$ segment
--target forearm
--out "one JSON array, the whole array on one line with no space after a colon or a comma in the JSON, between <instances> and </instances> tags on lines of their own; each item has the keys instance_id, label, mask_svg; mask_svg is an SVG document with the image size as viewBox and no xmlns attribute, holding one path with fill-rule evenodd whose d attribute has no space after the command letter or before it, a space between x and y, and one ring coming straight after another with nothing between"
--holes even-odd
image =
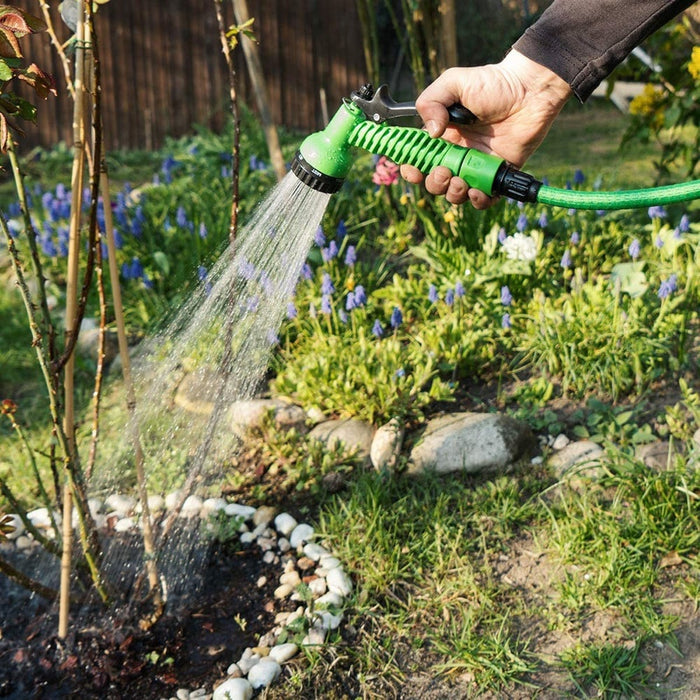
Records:
<instances>
[{"instance_id":1,"label":"forearm","mask_svg":"<svg viewBox=\"0 0 700 700\"><path fill-rule=\"evenodd\" d=\"M553 71L569 84L575 95L582 101L587 99L600 82L643 40L683 10L693 4L693 0L556 0L512 47L522 54Z\"/></svg>"}]
</instances>

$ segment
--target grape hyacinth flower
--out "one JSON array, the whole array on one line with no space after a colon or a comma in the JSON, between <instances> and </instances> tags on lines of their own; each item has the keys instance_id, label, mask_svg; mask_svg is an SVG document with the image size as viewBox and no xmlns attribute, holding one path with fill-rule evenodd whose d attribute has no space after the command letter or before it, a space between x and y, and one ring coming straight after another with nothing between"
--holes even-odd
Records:
<instances>
[{"instance_id":1,"label":"grape hyacinth flower","mask_svg":"<svg viewBox=\"0 0 700 700\"><path fill-rule=\"evenodd\" d=\"M300 278L307 280L311 280L312 276L312 271L310 266L306 261L302 266L300 273Z\"/></svg>"},{"instance_id":2,"label":"grape hyacinth flower","mask_svg":"<svg viewBox=\"0 0 700 700\"><path fill-rule=\"evenodd\" d=\"M648 208L648 215L650 219L661 219L666 218L667 214L665 208L660 205L655 205Z\"/></svg>"},{"instance_id":3,"label":"grape hyacinth flower","mask_svg":"<svg viewBox=\"0 0 700 700\"><path fill-rule=\"evenodd\" d=\"M679 222L678 228L680 232L685 233L690 231L690 220L688 214L683 214Z\"/></svg>"},{"instance_id":4,"label":"grape hyacinth flower","mask_svg":"<svg viewBox=\"0 0 700 700\"><path fill-rule=\"evenodd\" d=\"M507 238L507 234L505 229L504 227L500 227L500 228L497 235L498 242L502 245L504 244Z\"/></svg>"},{"instance_id":5,"label":"grape hyacinth flower","mask_svg":"<svg viewBox=\"0 0 700 700\"><path fill-rule=\"evenodd\" d=\"M314 242L319 248L324 247L326 242L326 238L323 230L321 226L319 226L314 236Z\"/></svg>"},{"instance_id":6,"label":"grape hyacinth flower","mask_svg":"<svg viewBox=\"0 0 700 700\"><path fill-rule=\"evenodd\" d=\"M356 308L357 308L358 304L356 302L355 295L353 291L349 291L346 297L345 307L347 311L351 311Z\"/></svg>"},{"instance_id":7,"label":"grape hyacinth flower","mask_svg":"<svg viewBox=\"0 0 700 700\"><path fill-rule=\"evenodd\" d=\"M502 315L501 322L501 327L506 330L511 328L511 318L509 313L505 313Z\"/></svg>"},{"instance_id":8,"label":"grape hyacinth flower","mask_svg":"<svg viewBox=\"0 0 700 700\"><path fill-rule=\"evenodd\" d=\"M384 335L384 329L382 325L378 319L373 323L372 332L375 337L380 338Z\"/></svg>"},{"instance_id":9,"label":"grape hyacinth flower","mask_svg":"<svg viewBox=\"0 0 700 700\"><path fill-rule=\"evenodd\" d=\"M321 291L323 295L331 295L335 291L335 287L333 283L332 279L329 273L325 272L324 271L322 280Z\"/></svg>"},{"instance_id":10,"label":"grape hyacinth flower","mask_svg":"<svg viewBox=\"0 0 700 700\"><path fill-rule=\"evenodd\" d=\"M290 320L297 318L298 314L297 308L293 302L289 302L287 305L287 318Z\"/></svg>"},{"instance_id":11,"label":"grape hyacinth flower","mask_svg":"<svg viewBox=\"0 0 700 700\"><path fill-rule=\"evenodd\" d=\"M538 221L538 226L541 228L546 228L548 224L548 218L547 214L544 210L540 215Z\"/></svg>"},{"instance_id":12,"label":"grape hyacinth flower","mask_svg":"<svg viewBox=\"0 0 700 700\"><path fill-rule=\"evenodd\" d=\"M509 306L512 304L513 298L507 285L501 287L500 299L501 297L501 304L504 306Z\"/></svg>"},{"instance_id":13,"label":"grape hyacinth flower","mask_svg":"<svg viewBox=\"0 0 700 700\"><path fill-rule=\"evenodd\" d=\"M585 181L585 176L582 170L580 169L576 169L574 173L574 184L578 185L582 185Z\"/></svg>"},{"instance_id":14,"label":"grape hyacinth flower","mask_svg":"<svg viewBox=\"0 0 700 700\"><path fill-rule=\"evenodd\" d=\"M578 245L580 242L580 235L578 231L573 231L570 237L570 241L571 245Z\"/></svg>"},{"instance_id":15,"label":"grape hyacinth flower","mask_svg":"<svg viewBox=\"0 0 700 700\"><path fill-rule=\"evenodd\" d=\"M517 232L521 233L527 228L528 224L528 219L525 213L521 213L518 218L516 225Z\"/></svg>"},{"instance_id":16,"label":"grape hyacinth flower","mask_svg":"<svg viewBox=\"0 0 700 700\"><path fill-rule=\"evenodd\" d=\"M455 294L454 290L450 289L449 288L446 292L445 297L445 302L447 306L452 306L454 302Z\"/></svg>"},{"instance_id":17,"label":"grape hyacinth flower","mask_svg":"<svg viewBox=\"0 0 700 700\"><path fill-rule=\"evenodd\" d=\"M321 301L321 311L323 314L330 315L332 311L331 298L329 294L323 294Z\"/></svg>"},{"instance_id":18,"label":"grape hyacinth flower","mask_svg":"<svg viewBox=\"0 0 700 700\"><path fill-rule=\"evenodd\" d=\"M337 238L341 241L344 239L347 234L347 227L344 220L341 219L338 224L336 228L336 234Z\"/></svg>"},{"instance_id":19,"label":"grape hyacinth flower","mask_svg":"<svg viewBox=\"0 0 700 700\"><path fill-rule=\"evenodd\" d=\"M393 329L397 329L401 324L403 322L403 318L402 313L399 307L394 307L390 319L390 324Z\"/></svg>"},{"instance_id":20,"label":"grape hyacinth flower","mask_svg":"<svg viewBox=\"0 0 700 700\"><path fill-rule=\"evenodd\" d=\"M348 319L347 314L344 309L339 309L338 314L338 318L342 324L347 324Z\"/></svg>"},{"instance_id":21,"label":"grape hyacinth flower","mask_svg":"<svg viewBox=\"0 0 700 700\"><path fill-rule=\"evenodd\" d=\"M657 249L662 249L665 245L664 241L660 235L656 237L654 244Z\"/></svg>"},{"instance_id":22,"label":"grape hyacinth flower","mask_svg":"<svg viewBox=\"0 0 700 700\"><path fill-rule=\"evenodd\" d=\"M630 245L628 251L632 259L635 260L638 258L641 251L641 246L639 240L635 238Z\"/></svg>"},{"instance_id":23,"label":"grape hyacinth flower","mask_svg":"<svg viewBox=\"0 0 700 700\"><path fill-rule=\"evenodd\" d=\"M350 245L347 249L344 262L346 266L352 267L355 263L357 259L355 246Z\"/></svg>"},{"instance_id":24,"label":"grape hyacinth flower","mask_svg":"<svg viewBox=\"0 0 700 700\"><path fill-rule=\"evenodd\" d=\"M367 301L367 297L363 286L358 284L354 291L355 302L357 306L363 306Z\"/></svg>"},{"instance_id":25,"label":"grape hyacinth flower","mask_svg":"<svg viewBox=\"0 0 700 700\"><path fill-rule=\"evenodd\" d=\"M657 294L660 299L664 299L668 297L672 294L677 291L677 278L676 274L672 274L668 279L661 282L659 289Z\"/></svg>"},{"instance_id":26,"label":"grape hyacinth flower","mask_svg":"<svg viewBox=\"0 0 700 700\"><path fill-rule=\"evenodd\" d=\"M465 293L465 289L463 283L459 280L455 283L455 287L454 292L456 298L460 298L464 297Z\"/></svg>"},{"instance_id":27,"label":"grape hyacinth flower","mask_svg":"<svg viewBox=\"0 0 700 700\"><path fill-rule=\"evenodd\" d=\"M208 231L206 226L204 222L201 222L199 228L199 235L201 239L206 239L208 235Z\"/></svg>"},{"instance_id":28,"label":"grape hyacinth flower","mask_svg":"<svg viewBox=\"0 0 700 700\"><path fill-rule=\"evenodd\" d=\"M560 264L561 268L567 269L571 267L572 263L571 255L568 249L567 249L562 257Z\"/></svg>"},{"instance_id":29,"label":"grape hyacinth flower","mask_svg":"<svg viewBox=\"0 0 700 700\"><path fill-rule=\"evenodd\" d=\"M197 273L198 279L200 282L206 279L208 274L207 268L205 266L201 265L199 265Z\"/></svg>"},{"instance_id":30,"label":"grape hyacinth flower","mask_svg":"<svg viewBox=\"0 0 700 700\"><path fill-rule=\"evenodd\" d=\"M429 288L428 294L428 298L430 302L434 304L435 303L439 300L439 295L435 286L435 285L431 284Z\"/></svg>"},{"instance_id":31,"label":"grape hyacinth flower","mask_svg":"<svg viewBox=\"0 0 700 700\"><path fill-rule=\"evenodd\" d=\"M338 248L337 244L335 240L331 240L328 246L321 249L322 256L323 262L328 262L336 257L338 253Z\"/></svg>"}]
</instances>

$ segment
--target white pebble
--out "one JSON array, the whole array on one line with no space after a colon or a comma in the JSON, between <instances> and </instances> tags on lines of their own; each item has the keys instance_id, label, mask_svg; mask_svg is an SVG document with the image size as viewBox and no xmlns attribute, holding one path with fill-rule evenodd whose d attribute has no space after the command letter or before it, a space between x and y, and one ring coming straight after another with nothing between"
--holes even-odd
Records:
<instances>
[{"instance_id":1,"label":"white pebble","mask_svg":"<svg viewBox=\"0 0 700 700\"><path fill-rule=\"evenodd\" d=\"M274 524L278 532L287 538L298 524L295 518L286 512L283 512L276 516L274 520Z\"/></svg>"},{"instance_id":2,"label":"white pebble","mask_svg":"<svg viewBox=\"0 0 700 700\"><path fill-rule=\"evenodd\" d=\"M321 556L320 565L326 570L339 567L341 563L339 559L331 555Z\"/></svg>"},{"instance_id":3,"label":"white pebble","mask_svg":"<svg viewBox=\"0 0 700 700\"><path fill-rule=\"evenodd\" d=\"M253 688L249 681L243 678L229 678L215 689L212 696L212 700L250 700L253 696Z\"/></svg>"},{"instance_id":4,"label":"white pebble","mask_svg":"<svg viewBox=\"0 0 700 700\"><path fill-rule=\"evenodd\" d=\"M335 615L330 612L326 610L324 610L317 613L320 618L320 622L322 627L327 630L333 630L337 629L342 621L343 617L342 613Z\"/></svg>"},{"instance_id":5,"label":"white pebble","mask_svg":"<svg viewBox=\"0 0 700 700\"><path fill-rule=\"evenodd\" d=\"M274 660L267 657L260 660L261 661L251 668L248 674L248 680L254 689L267 687L278 678L281 672L281 666Z\"/></svg>"},{"instance_id":6,"label":"white pebble","mask_svg":"<svg viewBox=\"0 0 700 700\"><path fill-rule=\"evenodd\" d=\"M134 518L130 517L123 517L116 522L114 529L117 532L127 532L135 528L136 524Z\"/></svg>"},{"instance_id":7,"label":"white pebble","mask_svg":"<svg viewBox=\"0 0 700 700\"><path fill-rule=\"evenodd\" d=\"M294 528L289 537L291 547L295 549L306 542L308 542L314 535L314 528L306 523L301 523Z\"/></svg>"},{"instance_id":8,"label":"white pebble","mask_svg":"<svg viewBox=\"0 0 700 700\"><path fill-rule=\"evenodd\" d=\"M329 554L328 550L327 550L322 546L318 544L314 543L307 543L303 549L304 555L310 559L315 562L319 561L323 555Z\"/></svg>"},{"instance_id":9,"label":"white pebble","mask_svg":"<svg viewBox=\"0 0 700 700\"><path fill-rule=\"evenodd\" d=\"M343 604L343 597L334 591L330 591L320 596L315 602L315 607L341 607Z\"/></svg>"},{"instance_id":10,"label":"white pebble","mask_svg":"<svg viewBox=\"0 0 700 700\"><path fill-rule=\"evenodd\" d=\"M183 688L179 688L176 693L176 697L180 700L190 700L190 693L187 689Z\"/></svg>"},{"instance_id":11,"label":"white pebble","mask_svg":"<svg viewBox=\"0 0 700 700\"><path fill-rule=\"evenodd\" d=\"M293 643L284 643L271 647L269 657L279 664L282 664L296 655L298 651L298 646Z\"/></svg>"},{"instance_id":12,"label":"white pebble","mask_svg":"<svg viewBox=\"0 0 700 700\"><path fill-rule=\"evenodd\" d=\"M289 584L285 583L277 587L274 592L274 597L277 599L283 599L289 596L294 591L294 587Z\"/></svg>"},{"instance_id":13,"label":"white pebble","mask_svg":"<svg viewBox=\"0 0 700 700\"><path fill-rule=\"evenodd\" d=\"M267 582L267 577L263 575L259 577L255 585L259 588L261 588L265 586Z\"/></svg>"},{"instance_id":14,"label":"white pebble","mask_svg":"<svg viewBox=\"0 0 700 700\"><path fill-rule=\"evenodd\" d=\"M224 498L207 498L202 504L200 513L200 517L204 519L225 509L227 502Z\"/></svg>"},{"instance_id":15,"label":"white pebble","mask_svg":"<svg viewBox=\"0 0 700 700\"><path fill-rule=\"evenodd\" d=\"M18 550L23 550L32 547L34 543L33 539L25 535L21 535L16 539L15 545Z\"/></svg>"},{"instance_id":16,"label":"white pebble","mask_svg":"<svg viewBox=\"0 0 700 700\"><path fill-rule=\"evenodd\" d=\"M274 564L278 562L278 556L272 551L268 551L264 553L263 560L266 564Z\"/></svg>"},{"instance_id":17,"label":"white pebble","mask_svg":"<svg viewBox=\"0 0 700 700\"><path fill-rule=\"evenodd\" d=\"M88 509L93 518L99 513L101 512L103 505L101 500L94 498L89 498L87 504L88 502Z\"/></svg>"},{"instance_id":18,"label":"white pebble","mask_svg":"<svg viewBox=\"0 0 700 700\"><path fill-rule=\"evenodd\" d=\"M544 459L541 455L537 455L530 460L531 465L539 465L543 463Z\"/></svg>"},{"instance_id":19,"label":"white pebble","mask_svg":"<svg viewBox=\"0 0 700 700\"><path fill-rule=\"evenodd\" d=\"M326 579L329 591L333 591L346 598L352 591L352 581L342 568L336 567L329 571Z\"/></svg>"},{"instance_id":20,"label":"white pebble","mask_svg":"<svg viewBox=\"0 0 700 700\"><path fill-rule=\"evenodd\" d=\"M136 505L136 502L134 498L121 494L112 494L106 498L105 503L106 508L110 511L114 511L121 516L126 516L132 513Z\"/></svg>"},{"instance_id":21,"label":"white pebble","mask_svg":"<svg viewBox=\"0 0 700 700\"><path fill-rule=\"evenodd\" d=\"M175 491L166 495L165 500L165 505L166 509L170 510L174 509L179 501L181 494L179 491Z\"/></svg>"},{"instance_id":22,"label":"white pebble","mask_svg":"<svg viewBox=\"0 0 700 700\"><path fill-rule=\"evenodd\" d=\"M309 589L314 597L320 596L326 593L327 587L326 580L320 577L310 581L308 584Z\"/></svg>"},{"instance_id":23,"label":"white pebble","mask_svg":"<svg viewBox=\"0 0 700 700\"><path fill-rule=\"evenodd\" d=\"M278 539L277 544L278 548L281 553L286 553L291 549L291 545L289 541L286 537L282 537Z\"/></svg>"},{"instance_id":24,"label":"white pebble","mask_svg":"<svg viewBox=\"0 0 700 700\"><path fill-rule=\"evenodd\" d=\"M301 579L298 572L296 570L292 570L282 574L279 579L281 584L287 584L293 587L297 586L301 583Z\"/></svg>"},{"instance_id":25,"label":"white pebble","mask_svg":"<svg viewBox=\"0 0 700 700\"><path fill-rule=\"evenodd\" d=\"M240 668L237 663L232 663L227 670L227 675L233 678L240 678L243 676L242 672Z\"/></svg>"},{"instance_id":26,"label":"white pebble","mask_svg":"<svg viewBox=\"0 0 700 700\"><path fill-rule=\"evenodd\" d=\"M252 668L262 659L258 654L252 654L245 659L245 653L237 663L237 665L243 675L247 676Z\"/></svg>"},{"instance_id":27,"label":"white pebble","mask_svg":"<svg viewBox=\"0 0 700 700\"><path fill-rule=\"evenodd\" d=\"M552 449L556 451L560 450L567 446L570 442L569 438L564 434L559 434L554 440L552 444Z\"/></svg>"},{"instance_id":28,"label":"white pebble","mask_svg":"<svg viewBox=\"0 0 700 700\"><path fill-rule=\"evenodd\" d=\"M193 518L198 516L202 508L203 503L201 498L195 495L190 495L185 500L180 511L181 515L186 518Z\"/></svg>"},{"instance_id":29,"label":"white pebble","mask_svg":"<svg viewBox=\"0 0 700 700\"><path fill-rule=\"evenodd\" d=\"M53 527L49 516L49 512L47 508L38 508L27 513L27 517L35 528L48 528Z\"/></svg>"},{"instance_id":30,"label":"white pebble","mask_svg":"<svg viewBox=\"0 0 700 700\"><path fill-rule=\"evenodd\" d=\"M249 520L257 510L253 507L235 503L230 503L225 506L224 511L226 515L233 517L239 517L245 520Z\"/></svg>"},{"instance_id":31,"label":"white pebble","mask_svg":"<svg viewBox=\"0 0 700 700\"><path fill-rule=\"evenodd\" d=\"M326 631L320 626L314 626L309 629L307 634L302 641L302 646L315 646L322 645L325 641Z\"/></svg>"}]
</instances>

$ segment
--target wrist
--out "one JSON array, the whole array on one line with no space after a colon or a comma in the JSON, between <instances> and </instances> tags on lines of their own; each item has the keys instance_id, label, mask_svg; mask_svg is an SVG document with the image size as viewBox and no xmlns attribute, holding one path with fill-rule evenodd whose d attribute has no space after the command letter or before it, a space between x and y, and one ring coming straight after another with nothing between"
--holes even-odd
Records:
<instances>
[{"instance_id":1,"label":"wrist","mask_svg":"<svg viewBox=\"0 0 700 700\"><path fill-rule=\"evenodd\" d=\"M520 83L523 97L523 101L534 99L546 103L554 114L558 114L573 93L571 87L565 80L548 68L534 61L513 48L504 58L500 64L503 71L510 75L512 79Z\"/></svg>"}]
</instances>

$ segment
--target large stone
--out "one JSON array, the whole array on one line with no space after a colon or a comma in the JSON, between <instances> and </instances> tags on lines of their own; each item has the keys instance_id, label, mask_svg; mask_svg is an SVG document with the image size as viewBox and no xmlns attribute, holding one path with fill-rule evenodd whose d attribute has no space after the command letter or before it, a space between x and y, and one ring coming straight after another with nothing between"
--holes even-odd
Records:
<instances>
[{"instance_id":1,"label":"large stone","mask_svg":"<svg viewBox=\"0 0 700 700\"><path fill-rule=\"evenodd\" d=\"M533 437L527 425L509 416L498 414L487 414L466 412L445 415L429 421L420 440L411 451L408 473L415 474L430 470L442 473L461 471L472 473L502 469L517 460L532 445Z\"/></svg>"},{"instance_id":2,"label":"large stone","mask_svg":"<svg viewBox=\"0 0 700 700\"><path fill-rule=\"evenodd\" d=\"M252 399L235 401L229 408L229 424L234 433L242 437L253 429L262 427L266 417L270 415L276 428L282 430L296 429L303 430L305 426L306 414L302 408L294 404L279 398L272 399Z\"/></svg>"},{"instance_id":3,"label":"large stone","mask_svg":"<svg viewBox=\"0 0 700 700\"><path fill-rule=\"evenodd\" d=\"M355 453L361 457L368 458L374 433L374 428L366 422L356 419L340 419L326 421L315 426L309 434L309 438L325 443L329 450L335 449L342 445L348 452Z\"/></svg>"},{"instance_id":4,"label":"large stone","mask_svg":"<svg viewBox=\"0 0 700 700\"><path fill-rule=\"evenodd\" d=\"M551 455L547 464L553 469L557 477L569 476L573 472L580 476L588 476L593 477L600 462L604 455L604 451L600 445L590 440L581 440L570 443L561 450Z\"/></svg>"},{"instance_id":5,"label":"large stone","mask_svg":"<svg viewBox=\"0 0 700 700\"><path fill-rule=\"evenodd\" d=\"M212 413L224 378L219 376L214 371L204 368L199 368L185 375L177 388L174 399L176 405L192 413L207 416Z\"/></svg>"},{"instance_id":6,"label":"large stone","mask_svg":"<svg viewBox=\"0 0 700 700\"><path fill-rule=\"evenodd\" d=\"M398 419L394 418L386 424L378 428L373 438L370 449L370 460L375 469L379 470L386 469L391 469L395 467L401 451L404 435L404 426Z\"/></svg>"},{"instance_id":7,"label":"large stone","mask_svg":"<svg viewBox=\"0 0 700 700\"><path fill-rule=\"evenodd\" d=\"M253 687L249 681L243 678L229 678L215 689L212 696L212 700L250 700L253 696Z\"/></svg>"}]
</instances>

